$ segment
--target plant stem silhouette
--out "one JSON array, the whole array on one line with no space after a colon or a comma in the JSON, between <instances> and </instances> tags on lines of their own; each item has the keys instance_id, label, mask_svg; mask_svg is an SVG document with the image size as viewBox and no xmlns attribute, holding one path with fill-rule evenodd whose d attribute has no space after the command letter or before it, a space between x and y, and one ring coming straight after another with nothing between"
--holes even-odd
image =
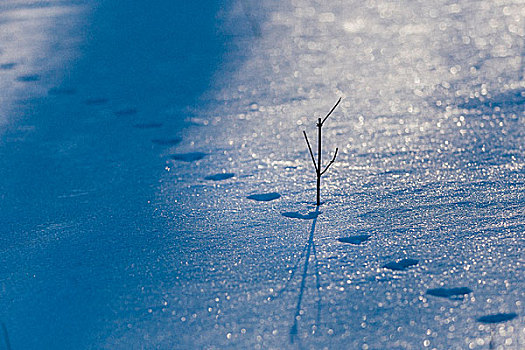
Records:
<instances>
[{"instance_id":1,"label":"plant stem silhouette","mask_svg":"<svg viewBox=\"0 0 525 350\"><path fill-rule=\"evenodd\" d=\"M321 176L326 173L329 168L334 162L336 158L338 151L337 147L333 157L326 167L321 171L322 157L322 127L329 116L330 116L341 101L340 97L336 103L329 112L323 119L319 118L316 125L318 129L318 138L317 163L316 161L309 141L306 133L304 130L303 132L309 151L316 172L317 182L317 186L316 205L319 206L321 205L320 198Z\"/></svg>"}]
</instances>

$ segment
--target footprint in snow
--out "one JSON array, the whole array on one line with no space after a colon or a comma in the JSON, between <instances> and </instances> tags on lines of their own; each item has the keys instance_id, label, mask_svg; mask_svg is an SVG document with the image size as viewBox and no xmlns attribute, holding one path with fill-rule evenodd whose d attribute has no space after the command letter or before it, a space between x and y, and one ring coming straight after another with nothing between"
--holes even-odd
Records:
<instances>
[{"instance_id":1,"label":"footprint in snow","mask_svg":"<svg viewBox=\"0 0 525 350\"><path fill-rule=\"evenodd\" d=\"M148 123L139 123L133 124L133 127L139 129L149 129L160 128L164 125L161 123L155 122L152 122Z\"/></svg>"},{"instance_id":2,"label":"footprint in snow","mask_svg":"<svg viewBox=\"0 0 525 350\"><path fill-rule=\"evenodd\" d=\"M39 75L21 75L23 76L19 76L15 79L19 82L35 82L41 79Z\"/></svg>"},{"instance_id":3,"label":"footprint in snow","mask_svg":"<svg viewBox=\"0 0 525 350\"><path fill-rule=\"evenodd\" d=\"M124 108L126 109L121 109L114 112L115 115L118 116L125 116L134 115L138 113L137 109L133 108Z\"/></svg>"},{"instance_id":4,"label":"footprint in snow","mask_svg":"<svg viewBox=\"0 0 525 350\"><path fill-rule=\"evenodd\" d=\"M171 157L172 159L186 162L190 162L197 161L204 158L207 154L206 153L198 152L191 152L187 153L181 153L173 154Z\"/></svg>"},{"instance_id":5,"label":"footprint in snow","mask_svg":"<svg viewBox=\"0 0 525 350\"><path fill-rule=\"evenodd\" d=\"M401 260L389 262L383 266L385 268L396 271L401 271L406 269L409 267L417 265L419 261L414 259L401 259Z\"/></svg>"},{"instance_id":6,"label":"footprint in snow","mask_svg":"<svg viewBox=\"0 0 525 350\"><path fill-rule=\"evenodd\" d=\"M270 192L272 193L256 194L255 194L247 196L248 199L251 199L257 201L271 201L280 198L281 196L280 194L275 192Z\"/></svg>"},{"instance_id":7,"label":"footprint in snow","mask_svg":"<svg viewBox=\"0 0 525 350\"><path fill-rule=\"evenodd\" d=\"M493 314L482 316L477 319L478 322L489 324L499 323L509 321L517 317L517 313L496 313L498 314Z\"/></svg>"},{"instance_id":8,"label":"footprint in snow","mask_svg":"<svg viewBox=\"0 0 525 350\"><path fill-rule=\"evenodd\" d=\"M8 63L0 64L0 70L10 70L14 69L17 65L16 63L12 62Z\"/></svg>"},{"instance_id":9,"label":"footprint in snow","mask_svg":"<svg viewBox=\"0 0 525 350\"><path fill-rule=\"evenodd\" d=\"M448 298L461 298L468 294L472 293L471 289L467 287L456 287L452 288L440 288L428 289L426 293L426 294L437 297Z\"/></svg>"},{"instance_id":10,"label":"footprint in snow","mask_svg":"<svg viewBox=\"0 0 525 350\"><path fill-rule=\"evenodd\" d=\"M236 175L233 173L217 173L219 174L210 175L205 177L206 180L219 181L228 179L233 177Z\"/></svg>"},{"instance_id":11,"label":"footprint in snow","mask_svg":"<svg viewBox=\"0 0 525 350\"><path fill-rule=\"evenodd\" d=\"M85 104L90 106L101 105L106 104L109 100L106 98L89 98L84 101Z\"/></svg>"},{"instance_id":12,"label":"footprint in snow","mask_svg":"<svg viewBox=\"0 0 525 350\"><path fill-rule=\"evenodd\" d=\"M339 242L351 244L358 245L368 240L371 236L372 235L354 235L356 236L351 236L338 238L338 240Z\"/></svg>"},{"instance_id":13,"label":"footprint in snow","mask_svg":"<svg viewBox=\"0 0 525 350\"><path fill-rule=\"evenodd\" d=\"M47 92L51 95L72 95L76 93L76 89L72 88L69 88L55 87L56 88L52 88Z\"/></svg>"},{"instance_id":14,"label":"footprint in snow","mask_svg":"<svg viewBox=\"0 0 525 350\"><path fill-rule=\"evenodd\" d=\"M280 214L285 217L299 219L306 220L315 219L322 213L317 211L315 212L311 211L313 212L309 212L306 214L302 214L298 212L286 212Z\"/></svg>"},{"instance_id":15,"label":"footprint in snow","mask_svg":"<svg viewBox=\"0 0 525 350\"><path fill-rule=\"evenodd\" d=\"M153 138L152 143L159 145L168 146L173 146L178 144L183 140L180 138L175 137L175 138L156 139L154 139Z\"/></svg>"}]
</instances>

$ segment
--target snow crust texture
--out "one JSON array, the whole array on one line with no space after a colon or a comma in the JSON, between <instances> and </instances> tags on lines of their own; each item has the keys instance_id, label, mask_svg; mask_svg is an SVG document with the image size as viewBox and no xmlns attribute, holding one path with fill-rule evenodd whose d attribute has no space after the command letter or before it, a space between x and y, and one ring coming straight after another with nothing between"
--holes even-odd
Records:
<instances>
[{"instance_id":1,"label":"snow crust texture","mask_svg":"<svg viewBox=\"0 0 525 350\"><path fill-rule=\"evenodd\" d=\"M196 23L175 21L171 18L191 2L160 2L165 6L142 8L139 2L102 2L88 33L103 42L94 49L79 39L84 33L45 35L38 29L54 20L67 25L67 1L50 1L55 7L18 0L0 7L18 9L0 13L0 53L0 74L7 121L15 114L21 118L1 140L0 174L2 234L0 238L0 322L14 348L209 349L522 349L525 345L525 225L524 4L519 0L353 1L281 0L233 2L209 16L222 18L220 32L231 39L224 54L212 54L196 28L180 39L184 48L172 48L177 32ZM315 136L315 122L329 111L339 97L345 98L323 127L323 160L328 161L337 146L338 158L322 179L321 207L315 207L315 174L302 132ZM57 57L75 57L78 48L87 57L62 85L52 79L70 72ZM184 107L204 86L209 89L196 102ZM28 27L31 34L22 41L11 40ZM212 87L207 86L209 73L217 68ZM189 48L206 48L186 59ZM197 13L211 10L212 1L206 7L199 4ZM130 11L115 17L119 5ZM66 55L50 55L63 46ZM33 51L17 51L17 45Z\"/></svg>"},{"instance_id":2,"label":"snow crust texture","mask_svg":"<svg viewBox=\"0 0 525 350\"><path fill-rule=\"evenodd\" d=\"M524 5L515 1L320 1L298 0L253 4L245 9L259 35L238 44L243 57L235 71L217 77L217 93L210 98L205 126L190 128L179 149L208 152L210 156L198 166L182 168L175 164L167 174L160 194L165 214L187 212L180 224L186 230L172 245L178 273L167 316L158 311L147 332L162 345L164 334L154 331L167 321L176 331L170 339L200 347L282 349L482 349L490 347L515 350L525 346L524 193L524 124L523 37ZM315 136L315 121L328 112L340 96L345 98L323 127L323 158L328 161L335 147L339 147L338 159L322 180L322 214L315 218L306 216L315 209L315 175L301 131ZM220 171L235 172L236 180L226 183L204 183L193 180ZM282 196L278 201L262 202L246 200L247 194L277 192ZM515 318L488 316L511 313Z\"/></svg>"}]
</instances>

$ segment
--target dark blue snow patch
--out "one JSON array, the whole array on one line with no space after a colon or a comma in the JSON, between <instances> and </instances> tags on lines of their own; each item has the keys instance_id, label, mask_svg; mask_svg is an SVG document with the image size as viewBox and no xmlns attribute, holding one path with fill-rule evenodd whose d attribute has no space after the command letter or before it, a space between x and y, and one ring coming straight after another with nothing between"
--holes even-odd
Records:
<instances>
[{"instance_id":1,"label":"dark blue snow patch","mask_svg":"<svg viewBox=\"0 0 525 350\"><path fill-rule=\"evenodd\" d=\"M187 153L181 153L173 154L171 157L172 159L186 162L190 162L197 161L204 158L207 154L206 153L198 152L191 152Z\"/></svg>"},{"instance_id":2,"label":"dark blue snow patch","mask_svg":"<svg viewBox=\"0 0 525 350\"><path fill-rule=\"evenodd\" d=\"M40 76L35 74L31 75L22 75L17 77L16 80L16 81L21 82L35 82L40 80Z\"/></svg>"},{"instance_id":3,"label":"dark blue snow patch","mask_svg":"<svg viewBox=\"0 0 525 350\"><path fill-rule=\"evenodd\" d=\"M137 114L137 109L133 108L125 108L116 111L113 113L117 116L128 116Z\"/></svg>"},{"instance_id":4,"label":"dark blue snow patch","mask_svg":"<svg viewBox=\"0 0 525 350\"><path fill-rule=\"evenodd\" d=\"M72 95L76 93L77 92L75 88L59 87L54 87L56 88L52 88L47 92L51 95Z\"/></svg>"},{"instance_id":5,"label":"dark blue snow patch","mask_svg":"<svg viewBox=\"0 0 525 350\"><path fill-rule=\"evenodd\" d=\"M477 319L478 322L485 323L489 324L498 323L509 321L517 317L517 313L496 313L498 314L493 314L482 316Z\"/></svg>"},{"instance_id":6,"label":"dark blue snow patch","mask_svg":"<svg viewBox=\"0 0 525 350\"><path fill-rule=\"evenodd\" d=\"M398 261L389 262L382 267L395 271L399 271L407 269L409 267L417 265L419 261L415 259L411 259L407 258L409 259L402 259Z\"/></svg>"},{"instance_id":7,"label":"dark blue snow patch","mask_svg":"<svg viewBox=\"0 0 525 350\"><path fill-rule=\"evenodd\" d=\"M369 235L353 235L355 236L351 236L338 238L338 241L342 243L347 243L351 244L358 245L368 240L371 236Z\"/></svg>"},{"instance_id":8,"label":"dark blue snow patch","mask_svg":"<svg viewBox=\"0 0 525 350\"><path fill-rule=\"evenodd\" d=\"M295 96L287 99L289 100L287 101L292 102L301 102L309 99L308 97L304 96Z\"/></svg>"},{"instance_id":9,"label":"dark blue snow patch","mask_svg":"<svg viewBox=\"0 0 525 350\"><path fill-rule=\"evenodd\" d=\"M158 122L151 122L147 123L139 123L133 124L133 127L139 129L149 129L160 128L164 125L162 123Z\"/></svg>"},{"instance_id":10,"label":"dark blue snow patch","mask_svg":"<svg viewBox=\"0 0 525 350\"><path fill-rule=\"evenodd\" d=\"M159 145L168 146L173 146L179 144L182 140L182 138L175 137L173 138L153 139L152 138L152 143Z\"/></svg>"},{"instance_id":11,"label":"dark blue snow patch","mask_svg":"<svg viewBox=\"0 0 525 350\"><path fill-rule=\"evenodd\" d=\"M233 173L216 173L218 174L210 175L205 177L206 180L219 181L228 179L233 177L236 175Z\"/></svg>"},{"instance_id":12,"label":"dark blue snow patch","mask_svg":"<svg viewBox=\"0 0 525 350\"><path fill-rule=\"evenodd\" d=\"M285 212L281 213L282 216L290 218L306 220L309 220L317 218L322 212L316 211L311 211L306 214L302 214L298 212Z\"/></svg>"},{"instance_id":13,"label":"dark blue snow patch","mask_svg":"<svg viewBox=\"0 0 525 350\"><path fill-rule=\"evenodd\" d=\"M0 70L10 70L14 69L17 65L17 63L11 62L9 63L0 64Z\"/></svg>"},{"instance_id":14,"label":"dark blue snow patch","mask_svg":"<svg viewBox=\"0 0 525 350\"><path fill-rule=\"evenodd\" d=\"M270 201L275 200L281 197L281 196L279 193L275 192L270 192L272 193L256 194L255 194L247 196L248 199L251 199L257 201Z\"/></svg>"},{"instance_id":15,"label":"dark blue snow patch","mask_svg":"<svg viewBox=\"0 0 525 350\"><path fill-rule=\"evenodd\" d=\"M109 100L106 98L89 98L84 101L84 103L87 105L93 106L97 105L101 105L106 104Z\"/></svg>"},{"instance_id":16,"label":"dark blue snow patch","mask_svg":"<svg viewBox=\"0 0 525 350\"><path fill-rule=\"evenodd\" d=\"M471 289L467 287L454 287L452 288L440 288L428 289L426 293L427 294L433 296L445 298L455 298L462 297L473 292L472 291Z\"/></svg>"},{"instance_id":17,"label":"dark blue snow patch","mask_svg":"<svg viewBox=\"0 0 525 350\"><path fill-rule=\"evenodd\" d=\"M525 89L521 88L509 90L499 94L495 95L490 98L482 98L470 99L465 102L458 105L458 107L466 109L472 109L493 108L497 107L502 108L515 108L518 106L525 104Z\"/></svg>"}]
</instances>

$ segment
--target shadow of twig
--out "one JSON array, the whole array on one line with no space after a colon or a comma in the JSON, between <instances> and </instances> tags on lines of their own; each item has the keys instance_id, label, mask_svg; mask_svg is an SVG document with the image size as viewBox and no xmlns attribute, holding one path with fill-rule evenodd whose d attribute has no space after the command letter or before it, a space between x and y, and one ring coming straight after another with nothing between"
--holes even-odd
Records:
<instances>
[{"instance_id":1,"label":"shadow of twig","mask_svg":"<svg viewBox=\"0 0 525 350\"><path fill-rule=\"evenodd\" d=\"M315 245L312 239L312 248L314 256L314 263L316 282L316 286L318 297L318 306L317 313L316 324L319 325L321 321L321 299L322 301L321 294L321 287L319 270L318 266L318 262Z\"/></svg>"},{"instance_id":2,"label":"shadow of twig","mask_svg":"<svg viewBox=\"0 0 525 350\"><path fill-rule=\"evenodd\" d=\"M306 253L308 246L309 245L305 245L305 246L299 257L299 258L295 264L292 268L289 278L287 279L285 284L283 288L280 289L278 293L274 296L270 296L271 300L274 300L280 297L288 288L290 282L294 277L300 262L302 261L303 257Z\"/></svg>"},{"instance_id":3,"label":"shadow of twig","mask_svg":"<svg viewBox=\"0 0 525 350\"><path fill-rule=\"evenodd\" d=\"M308 271L310 256L311 252L313 252L314 258L316 281L316 286L318 294L318 306L316 322L318 324L320 323L321 307L321 289L318 270L317 258L314 241L314 234L318 216L316 215L313 220L310 233L309 238L306 245L306 254L305 259L298 297L296 307L296 311L294 315L294 319L293 324L290 330L290 342L293 343L298 333L298 322L300 318L301 308L302 301L304 293ZM316 214L319 214L319 208L317 205Z\"/></svg>"},{"instance_id":4,"label":"shadow of twig","mask_svg":"<svg viewBox=\"0 0 525 350\"><path fill-rule=\"evenodd\" d=\"M8 333L7 328L3 322L0 323L1 324L2 332L4 340L6 347L7 350L11 350L11 348Z\"/></svg>"}]
</instances>

